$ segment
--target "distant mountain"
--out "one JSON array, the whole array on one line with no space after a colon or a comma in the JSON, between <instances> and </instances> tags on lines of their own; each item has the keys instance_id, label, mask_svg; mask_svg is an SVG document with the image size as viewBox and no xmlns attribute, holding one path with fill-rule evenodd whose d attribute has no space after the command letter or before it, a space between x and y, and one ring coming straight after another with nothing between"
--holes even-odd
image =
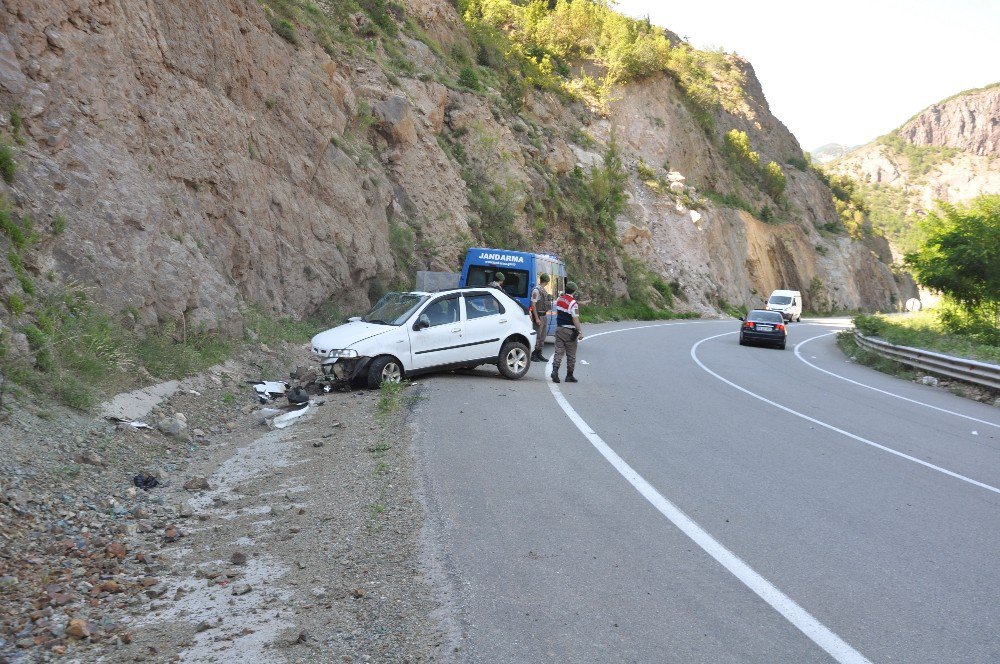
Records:
<instances>
[{"instance_id":1,"label":"distant mountain","mask_svg":"<svg viewBox=\"0 0 1000 664\"><path fill-rule=\"evenodd\" d=\"M829 143L808 152L813 160L821 164L826 164L847 154L861 146L855 146L851 147L835 143Z\"/></svg>"},{"instance_id":2,"label":"distant mountain","mask_svg":"<svg viewBox=\"0 0 1000 664\"><path fill-rule=\"evenodd\" d=\"M937 201L957 203L988 193L1000 193L1000 99L1000 82L983 88L965 91L927 107L894 131L831 162L827 169L833 173L846 176L858 182L871 210L872 223L884 232L897 249L906 251L914 220L935 208Z\"/></svg>"}]
</instances>

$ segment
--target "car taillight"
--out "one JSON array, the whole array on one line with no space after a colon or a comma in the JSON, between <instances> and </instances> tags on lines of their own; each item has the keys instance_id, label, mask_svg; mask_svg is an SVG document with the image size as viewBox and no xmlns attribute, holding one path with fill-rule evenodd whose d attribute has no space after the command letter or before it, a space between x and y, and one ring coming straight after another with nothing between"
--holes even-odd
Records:
<instances>
[{"instance_id":1,"label":"car taillight","mask_svg":"<svg viewBox=\"0 0 1000 664\"><path fill-rule=\"evenodd\" d=\"M756 326L755 325L753 321L745 321L743 327L748 328L753 328Z\"/></svg>"},{"instance_id":2,"label":"car taillight","mask_svg":"<svg viewBox=\"0 0 1000 664\"><path fill-rule=\"evenodd\" d=\"M782 324L777 324L775 327L776 330L783 331L785 330L785 326Z\"/></svg>"}]
</instances>

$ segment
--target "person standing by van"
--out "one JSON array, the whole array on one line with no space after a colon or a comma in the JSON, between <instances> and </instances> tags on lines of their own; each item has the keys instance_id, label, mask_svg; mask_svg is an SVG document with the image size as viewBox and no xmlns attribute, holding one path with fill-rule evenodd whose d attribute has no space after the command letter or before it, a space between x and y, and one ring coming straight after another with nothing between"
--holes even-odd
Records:
<instances>
[{"instance_id":1,"label":"person standing by van","mask_svg":"<svg viewBox=\"0 0 1000 664\"><path fill-rule=\"evenodd\" d=\"M494 275L494 279L487 286L491 288L495 288L499 290L503 290L503 286L505 279L505 275L501 272L497 271Z\"/></svg>"},{"instance_id":2,"label":"person standing by van","mask_svg":"<svg viewBox=\"0 0 1000 664\"><path fill-rule=\"evenodd\" d=\"M574 383L579 381L574 377L574 371L578 341L583 339L582 327L579 319L579 307L574 295L577 289L576 283L569 281L565 287L565 291L556 301L557 325L554 360L551 376L553 382L560 383L559 370L564 354L566 358L567 366L566 382Z\"/></svg>"},{"instance_id":3,"label":"person standing by van","mask_svg":"<svg viewBox=\"0 0 1000 664\"><path fill-rule=\"evenodd\" d=\"M552 299L547 290L547 286L551 280L548 273L542 273L539 277L539 282L532 291L530 298L532 317L536 330L536 344L531 358L536 361L545 362L549 361L542 354L547 333L548 323L548 313L551 307Z\"/></svg>"}]
</instances>

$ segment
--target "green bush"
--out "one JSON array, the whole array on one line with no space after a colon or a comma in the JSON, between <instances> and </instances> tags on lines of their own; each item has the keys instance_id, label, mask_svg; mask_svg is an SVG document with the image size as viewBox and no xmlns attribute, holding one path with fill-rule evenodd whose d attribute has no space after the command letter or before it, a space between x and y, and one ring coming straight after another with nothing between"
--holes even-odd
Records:
<instances>
[{"instance_id":1,"label":"green bush","mask_svg":"<svg viewBox=\"0 0 1000 664\"><path fill-rule=\"evenodd\" d=\"M277 34L291 44L297 46L299 45L299 39L294 25L288 19L275 19L271 21L272 27Z\"/></svg>"},{"instance_id":2,"label":"green bush","mask_svg":"<svg viewBox=\"0 0 1000 664\"><path fill-rule=\"evenodd\" d=\"M37 236L34 231L34 223L31 217L25 213L19 220L15 218L13 211L7 206L5 201L0 198L0 232L7 236L17 250L23 250L37 240Z\"/></svg>"},{"instance_id":3,"label":"green bush","mask_svg":"<svg viewBox=\"0 0 1000 664\"><path fill-rule=\"evenodd\" d=\"M480 91L482 87L475 69L472 66L468 65L461 68L458 80L459 84L468 89L475 91Z\"/></svg>"},{"instance_id":4,"label":"green bush","mask_svg":"<svg viewBox=\"0 0 1000 664\"><path fill-rule=\"evenodd\" d=\"M757 211L745 200L735 193L720 193L711 189L707 189L701 192L705 197L714 202L725 207L744 210L752 215L756 215Z\"/></svg>"},{"instance_id":5,"label":"green bush","mask_svg":"<svg viewBox=\"0 0 1000 664\"><path fill-rule=\"evenodd\" d=\"M637 176L644 181L653 181L657 180L657 176L654 170L646 164L644 160L641 157L636 165Z\"/></svg>"},{"instance_id":6,"label":"green bush","mask_svg":"<svg viewBox=\"0 0 1000 664\"><path fill-rule=\"evenodd\" d=\"M724 151L726 155L734 165L753 171L760 167L760 159L759 154L751 149L749 138L746 132L736 129L732 129L724 135Z\"/></svg>"},{"instance_id":7,"label":"green bush","mask_svg":"<svg viewBox=\"0 0 1000 664\"><path fill-rule=\"evenodd\" d=\"M781 198L784 193L786 186L786 178L780 166L776 162L772 161L766 165L763 172L764 182L764 191L773 199L777 201Z\"/></svg>"},{"instance_id":8,"label":"green bush","mask_svg":"<svg viewBox=\"0 0 1000 664\"><path fill-rule=\"evenodd\" d=\"M23 128L23 118L17 109L12 109L10 112L10 124L12 131L16 136Z\"/></svg>"},{"instance_id":9,"label":"green bush","mask_svg":"<svg viewBox=\"0 0 1000 664\"><path fill-rule=\"evenodd\" d=\"M0 142L0 176L9 184L13 182L16 173L17 167L14 157L14 150L12 146L4 142Z\"/></svg>"},{"instance_id":10,"label":"green bush","mask_svg":"<svg viewBox=\"0 0 1000 664\"><path fill-rule=\"evenodd\" d=\"M809 163L805 157L801 156L792 156L787 159L787 163L799 170L804 172L808 171L809 167Z\"/></svg>"},{"instance_id":11,"label":"green bush","mask_svg":"<svg viewBox=\"0 0 1000 664\"><path fill-rule=\"evenodd\" d=\"M904 264L912 269L918 281L923 285L943 293L952 311L946 318L952 325L952 329L977 329L987 339L1000 341L1000 195L979 196L965 206L955 206L941 203L937 210L920 223L920 229L924 238L917 250L905 255Z\"/></svg>"},{"instance_id":12,"label":"green bush","mask_svg":"<svg viewBox=\"0 0 1000 664\"><path fill-rule=\"evenodd\" d=\"M672 46L665 31L644 21L629 18L606 3L560 1L523 3L512 0L459 0L458 6L474 40L480 42L483 35L491 35L486 41L496 43L498 32L503 34L502 47L487 49L504 53L503 61L518 71L518 76L532 85L546 89L584 90L603 102L614 85L643 78L664 71L676 80L693 108L698 109L709 125L711 112L717 105L733 111L742 99L743 74L723 53L698 51L685 44ZM605 74L598 82L583 76L570 82L570 63L581 59L598 61L605 66ZM477 57L481 65L498 68L499 58Z\"/></svg>"},{"instance_id":13,"label":"green bush","mask_svg":"<svg viewBox=\"0 0 1000 664\"><path fill-rule=\"evenodd\" d=\"M965 331L957 332L950 330L948 316L955 313L946 307L903 316L863 315L854 316L854 327L864 335L877 337L893 344L925 349L959 357L964 357L992 363L1000 363L1000 346L997 339L982 339Z\"/></svg>"},{"instance_id":14,"label":"green bush","mask_svg":"<svg viewBox=\"0 0 1000 664\"><path fill-rule=\"evenodd\" d=\"M8 310L15 316L19 316L24 313L26 307L25 303L17 293L12 293L8 298L7 305L8 303Z\"/></svg>"}]
</instances>

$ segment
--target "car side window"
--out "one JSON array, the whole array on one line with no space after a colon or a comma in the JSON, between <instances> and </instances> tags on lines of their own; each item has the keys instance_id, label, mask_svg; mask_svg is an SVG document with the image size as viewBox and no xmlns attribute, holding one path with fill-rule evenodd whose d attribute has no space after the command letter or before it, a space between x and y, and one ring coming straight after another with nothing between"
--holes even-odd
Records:
<instances>
[{"instance_id":1,"label":"car side window","mask_svg":"<svg viewBox=\"0 0 1000 664\"><path fill-rule=\"evenodd\" d=\"M500 314L505 312L504 308L496 298L489 294L484 293L482 294L465 295L465 308L467 320Z\"/></svg>"},{"instance_id":2,"label":"car side window","mask_svg":"<svg viewBox=\"0 0 1000 664\"><path fill-rule=\"evenodd\" d=\"M427 315L430 322L430 327L459 322L459 306L457 296L452 296L433 301L422 313Z\"/></svg>"}]
</instances>

